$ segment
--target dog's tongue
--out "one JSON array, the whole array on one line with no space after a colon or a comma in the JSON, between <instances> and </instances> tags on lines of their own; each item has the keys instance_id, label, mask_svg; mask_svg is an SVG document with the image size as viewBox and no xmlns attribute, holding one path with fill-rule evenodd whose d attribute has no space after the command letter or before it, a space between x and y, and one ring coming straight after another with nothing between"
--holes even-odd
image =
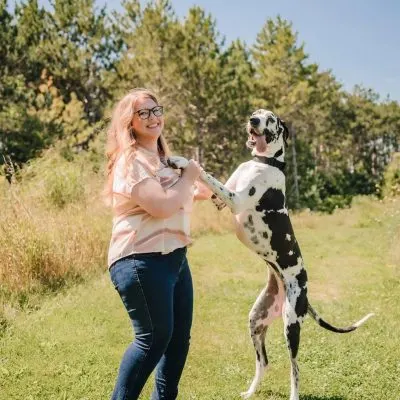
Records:
<instances>
[{"instance_id":1,"label":"dog's tongue","mask_svg":"<svg viewBox=\"0 0 400 400\"><path fill-rule=\"evenodd\" d=\"M266 151L267 149L267 144L264 135L260 136L258 136L252 135L252 139L255 143L255 147L257 151L257 152L262 153Z\"/></svg>"}]
</instances>

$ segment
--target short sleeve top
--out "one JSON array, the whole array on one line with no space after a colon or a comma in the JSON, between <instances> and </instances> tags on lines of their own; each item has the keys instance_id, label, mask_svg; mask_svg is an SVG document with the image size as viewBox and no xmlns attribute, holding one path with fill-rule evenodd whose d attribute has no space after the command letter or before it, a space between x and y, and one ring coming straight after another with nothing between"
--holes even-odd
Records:
<instances>
[{"instance_id":1,"label":"short sleeve top","mask_svg":"<svg viewBox=\"0 0 400 400\"><path fill-rule=\"evenodd\" d=\"M132 199L131 193L135 185L146 179L156 179L165 190L176 184L179 178L179 173L161 162L158 154L141 147L137 147L132 156L128 160L124 154L118 160L114 168L112 205L113 213L113 224L108 256L108 263L109 267L117 260L132 254L138 253L159 252L166 254L178 248L186 246L192 243L190 236L190 214L192 210L193 198L193 189L192 195L188 197L182 207L173 215L167 218L157 218L150 215Z\"/></svg>"}]
</instances>

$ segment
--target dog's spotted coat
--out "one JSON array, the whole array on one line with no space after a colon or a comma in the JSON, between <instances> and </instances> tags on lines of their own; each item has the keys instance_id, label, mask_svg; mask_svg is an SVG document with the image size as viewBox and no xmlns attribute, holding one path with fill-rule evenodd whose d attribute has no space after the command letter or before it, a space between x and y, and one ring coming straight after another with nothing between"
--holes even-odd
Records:
<instances>
[{"instance_id":1,"label":"dog's spotted coat","mask_svg":"<svg viewBox=\"0 0 400 400\"><path fill-rule=\"evenodd\" d=\"M268 361L265 345L265 337L268 327L274 319L283 316L284 330L291 361L291 391L290 400L299 400L299 371L297 361L301 326L308 313L319 325L332 331L342 333L354 330L369 318L370 314L348 328L336 328L320 318L311 306L307 297L307 274L298 243L295 237L285 202L284 154L288 131L284 123L269 110L257 110L250 118L247 127L249 138L247 146L253 149L254 159L241 164L224 185L210 175L203 171L200 178L216 195L215 202L218 208L227 205L235 216L237 237L248 247L264 259L269 267L269 279L266 287L261 291L250 312L250 331L256 354L256 369L255 376L248 390L241 395L247 399L254 393L268 365ZM170 164L178 168L184 168L188 160L178 157L171 157ZM267 145L260 152L257 145L262 142Z\"/></svg>"}]
</instances>

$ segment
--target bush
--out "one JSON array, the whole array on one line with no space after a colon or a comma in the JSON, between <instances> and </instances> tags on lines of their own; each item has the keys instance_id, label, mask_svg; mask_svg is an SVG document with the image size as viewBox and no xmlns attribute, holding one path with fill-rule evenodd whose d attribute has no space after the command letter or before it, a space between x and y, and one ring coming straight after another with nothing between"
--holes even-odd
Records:
<instances>
[{"instance_id":1,"label":"bush","mask_svg":"<svg viewBox=\"0 0 400 400\"><path fill-rule=\"evenodd\" d=\"M382 186L382 196L387 197L400 196L400 153L396 153L393 157L391 163L389 164L384 176L384 182Z\"/></svg>"},{"instance_id":2,"label":"bush","mask_svg":"<svg viewBox=\"0 0 400 400\"><path fill-rule=\"evenodd\" d=\"M65 161L59 168L47 171L44 177L45 192L45 196L48 202L55 207L62 208L68 204L78 202L83 202L85 199L85 191L82 173L77 166L69 162Z\"/></svg>"},{"instance_id":3,"label":"bush","mask_svg":"<svg viewBox=\"0 0 400 400\"><path fill-rule=\"evenodd\" d=\"M350 207L353 198L352 196L338 195L327 196L324 200L322 200L318 206L318 210L324 212L332 213L335 209L340 208L345 208Z\"/></svg>"},{"instance_id":4,"label":"bush","mask_svg":"<svg viewBox=\"0 0 400 400\"><path fill-rule=\"evenodd\" d=\"M84 203L86 196L85 186L88 180L84 161L78 156L62 146L58 146L45 151L42 156L29 162L25 167L15 173L13 178L14 182L19 184L19 190L27 194L37 203L44 203L48 207L53 207L60 209L69 204Z\"/></svg>"}]
</instances>

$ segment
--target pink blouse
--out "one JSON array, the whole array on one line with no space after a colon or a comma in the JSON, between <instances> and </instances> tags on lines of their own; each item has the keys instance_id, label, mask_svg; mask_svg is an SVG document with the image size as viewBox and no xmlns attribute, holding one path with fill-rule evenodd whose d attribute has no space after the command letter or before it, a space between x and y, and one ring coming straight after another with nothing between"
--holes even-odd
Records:
<instances>
[{"instance_id":1,"label":"pink blouse","mask_svg":"<svg viewBox=\"0 0 400 400\"><path fill-rule=\"evenodd\" d=\"M108 256L108 263L109 267L117 260L135 253L160 252L166 254L178 248L183 247L192 243L190 236L190 215L193 203L193 191L179 211L168 218L157 218L150 215L132 199L131 193L134 186L145 179L156 179L165 190L174 185L179 179L179 172L161 163L158 154L138 146L127 165L126 157L122 155L117 161L114 169L113 186L113 224Z\"/></svg>"}]
</instances>

